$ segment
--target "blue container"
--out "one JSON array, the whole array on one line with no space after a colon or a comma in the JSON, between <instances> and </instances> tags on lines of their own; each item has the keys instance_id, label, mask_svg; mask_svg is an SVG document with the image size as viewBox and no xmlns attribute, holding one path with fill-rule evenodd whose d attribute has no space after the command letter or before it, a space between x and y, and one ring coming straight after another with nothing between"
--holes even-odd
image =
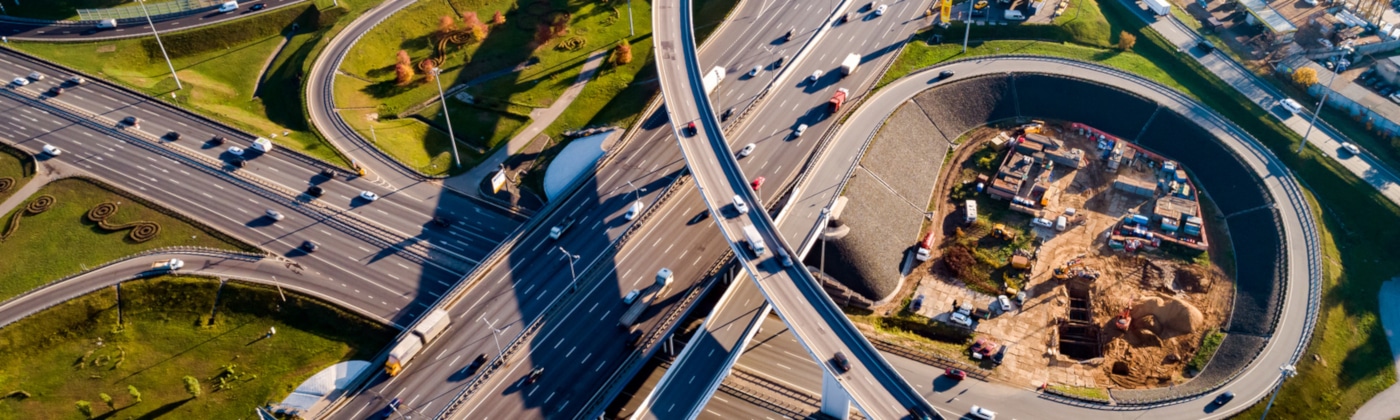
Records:
<instances>
[{"instance_id":1,"label":"blue container","mask_svg":"<svg viewBox=\"0 0 1400 420\"><path fill-rule=\"evenodd\" d=\"M1148 225L1149 221L1148 217L1138 214L1130 217L1130 222L1141 225Z\"/></svg>"}]
</instances>

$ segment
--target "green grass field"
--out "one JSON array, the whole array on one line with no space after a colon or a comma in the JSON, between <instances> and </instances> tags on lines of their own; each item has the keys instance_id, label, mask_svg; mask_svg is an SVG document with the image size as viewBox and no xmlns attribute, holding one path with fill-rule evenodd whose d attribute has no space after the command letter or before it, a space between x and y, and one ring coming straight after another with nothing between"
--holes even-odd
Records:
<instances>
[{"instance_id":1,"label":"green grass field","mask_svg":"<svg viewBox=\"0 0 1400 420\"><path fill-rule=\"evenodd\" d=\"M275 289L229 281L221 290L217 280L185 277L165 277L123 283L118 303L116 287L109 287L61 304L0 329L0 354L11 355L0 361L0 390L28 392L29 398L8 397L0 401L0 419L61 419L82 418L74 404L80 400L91 402L94 415L103 418L233 419L254 417L253 408L281 400L302 381L322 369L344 360L369 359L393 338L391 329L292 292L284 304ZM186 375L198 379L202 395L191 399L182 380ZM98 396L104 392L112 398L115 410L108 408ZM142 396L139 403L128 392L128 386L135 386ZM276 336L263 338L269 327L276 327ZM217 307L217 315L208 326L209 316ZM221 373L231 366L234 376ZM228 385L220 389L220 375Z\"/></svg>"},{"instance_id":2,"label":"green grass field","mask_svg":"<svg viewBox=\"0 0 1400 420\"><path fill-rule=\"evenodd\" d=\"M57 200L50 209L38 215L27 215L21 218L17 230L0 245L0 283L0 302L54 280L124 256L155 248L171 246L200 246L236 250L252 250L252 246L227 242L197 227L171 217L155 209L144 206L104 188L80 179L62 179L45 186L34 196L51 195ZM147 242L135 243L128 238L128 231L108 232L86 219L87 212L98 204L111 201L120 203L118 211L108 222L116 224L150 220L160 225L160 234ZM0 227L10 228L12 210L0 223ZM22 206L14 211L25 211Z\"/></svg>"},{"instance_id":3,"label":"green grass field","mask_svg":"<svg viewBox=\"0 0 1400 420\"><path fill-rule=\"evenodd\" d=\"M1043 43L1019 50L1098 62L1138 73L1194 96L1257 137L1294 171L1315 198L1314 207L1321 221L1325 266L1322 306L1314 337L1298 366L1300 375L1286 383L1270 414L1278 418L1316 418L1319 413L1337 413L1343 418L1396 380L1386 340L1377 315L1377 291L1381 283L1397 275L1400 268L1382 263L1400 258L1400 250L1385 246L1400 235L1400 210L1375 190L1311 147L1300 154L1293 153L1301 139L1256 105L1188 58L1180 55L1157 34L1144 31L1145 25L1130 15L1120 2L1107 2L1102 9L1109 26L1137 35L1134 63L1112 62L1130 54L1086 54L1081 47L1067 44ZM909 47L891 71L902 75L940 61L964 57L945 47ZM1264 408L1262 402L1239 417L1259 418ZM1004 42L1027 45L1025 41L987 41L982 48ZM999 52L1017 52L1004 45Z\"/></svg>"},{"instance_id":4,"label":"green grass field","mask_svg":"<svg viewBox=\"0 0 1400 420\"><path fill-rule=\"evenodd\" d=\"M27 183L32 175L32 159L18 151L10 148L6 145L0 145L0 178L9 178L13 179L13 183L8 190L0 193L0 202L4 201L8 198L13 195ZM27 169L25 162L20 156L25 156L24 159L31 162Z\"/></svg>"}]
</instances>

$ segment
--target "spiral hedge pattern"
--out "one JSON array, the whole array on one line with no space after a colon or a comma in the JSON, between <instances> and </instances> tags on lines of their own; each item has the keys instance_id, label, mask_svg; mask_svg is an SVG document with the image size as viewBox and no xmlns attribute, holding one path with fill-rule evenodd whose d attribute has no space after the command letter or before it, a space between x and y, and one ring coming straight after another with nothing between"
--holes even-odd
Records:
<instances>
[{"instance_id":1,"label":"spiral hedge pattern","mask_svg":"<svg viewBox=\"0 0 1400 420\"><path fill-rule=\"evenodd\" d=\"M9 223L3 232L0 232L0 241L4 240L14 233L19 227L21 217L27 215L36 215L48 210L55 204L56 200L53 196L47 195L42 195L26 204L23 211L16 211L11 217ZM2 181L8 178L0 179Z\"/></svg>"},{"instance_id":2,"label":"spiral hedge pattern","mask_svg":"<svg viewBox=\"0 0 1400 420\"><path fill-rule=\"evenodd\" d=\"M146 221L137 221L118 225L109 223L106 219L115 214L119 207L118 203L108 202L103 202L89 210L86 216L91 221L95 222L103 229L109 231L117 231L130 229L128 236L132 241L140 243L154 239L159 233L161 229L158 223Z\"/></svg>"},{"instance_id":3,"label":"spiral hedge pattern","mask_svg":"<svg viewBox=\"0 0 1400 420\"><path fill-rule=\"evenodd\" d=\"M9 191L15 184L15 179L8 177L0 177L0 193L4 193Z\"/></svg>"}]
</instances>

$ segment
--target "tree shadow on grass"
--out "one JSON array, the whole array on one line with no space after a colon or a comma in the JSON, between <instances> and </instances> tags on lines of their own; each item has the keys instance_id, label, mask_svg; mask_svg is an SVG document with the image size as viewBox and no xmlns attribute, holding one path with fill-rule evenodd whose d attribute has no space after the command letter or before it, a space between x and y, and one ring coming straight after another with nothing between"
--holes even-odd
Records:
<instances>
[{"instance_id":1,"label":"tree shadow on grass","mask_svg":"<svg viewBox=\"0 0 1400 420\"><path fill-rule=\"evenodd\" d=\"M124 382L128 379L145 372L150 369L175 359L204 345L222 338L227 335L237 332L250 324L248 323L243 323L215 336L207 338L205 340L169 356L148 366L132 372L125 376L114 380L111 383L115 384Z\"/></svg>"},{"instance_id":2,"label":"tree shadow on grass","mask_svg":"<svg viewBox=\"0 0 1400 420\"><path fill-rule=\"evenodd\" d=\"M161 418L177 409L187 403L193 400L193 398L187 398L182 400L168 403L137 418L137 420L147 420Z\"/></svg>"}]
</instances>

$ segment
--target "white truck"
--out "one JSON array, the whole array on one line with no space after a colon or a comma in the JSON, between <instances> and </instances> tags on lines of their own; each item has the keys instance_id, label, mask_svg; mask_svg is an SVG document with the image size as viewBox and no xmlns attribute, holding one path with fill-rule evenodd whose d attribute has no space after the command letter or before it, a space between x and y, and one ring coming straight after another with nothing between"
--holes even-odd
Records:
<instances>
[{"instance_id":1,"label":"white truck","mask_svg":"<svg viewBox=\"0 0 1400 420\"><path fill-rule=\"evenodd\" d=\"M437 338L450 326L450 318L445 310L439 309L431 312L415 325L414 329L392 348L385 365L385 372L391 376L397 375L409 361L421 351L423 347Z\"/></svg>"},{"instance_id":2,"label":"white truck","mask_svg":"<svg viewBox=\"0 0 1400 420\"><path fill-rule=\"evenodd\" d=\"M254 140L252 144L252 148L264 153L267 153L271 151L273 147L273 143L268 138L259 137Z\"/></svg>"},{"instance_id":3,"label":"white truck","mask_svg":"<svg viewBox=\"0 0 1400 420\"><path fill-rule=\"evenodd\" d=\"M851 53L841 62L841 71L843 76L852 74L858 66L861 60L861 54Z\"/></svg>"},{"instance_id":4,"label":"white truck","mask_svg":"<svg viewBox=\"0 0 1400 420\"><path fill-rule=\"evenodd\" d=\"M667 268L662 268L657 273L655 282L642 291L640 296L633 301L632 306L628 310L624 312L619 321L619 326L625 329L630 328L652 303L673 281L674 277L672 271Z\"/></svg>"},{"instance_id":5,"label":"white truck","mask_svg":"<svg viewBox=\"0 0 1400 420\"><path fill-rule=\"evenodd\" d=\"M764 240L754 225L744 225L743 232L747 243L756 256L760 256L766 253L766 246Z\"/></svg>"},{"instance_id":6,"label":"white truck","mask_svg":"<svg viewBox=\"0 0 1400 420\"><path fill-rule=\"evenodd\" d=\"M184 266L184 262L181 259L172 259L153 262L150 268L151 270L166 271L175 271L180 269Z\"/></svg>"},{"instance_id":7,"label":"white truck","mask_svg":"<svg viewBox=\"0 0 1400 420\"><path fill-rule=\"evenodd\" d=\"M550 231L548 237L553 240L559 239L565 231L569 229L576 220L572 218L567 218L558 225L554 226Z\"/></svg>"},{"instance_id":8,"label":"white truck","mask_svg":"<svg viewBox=\"0 0 1400 420\"><path fill-rule=\"evenodd\" d=\"M707 95L711 94L718 85L726 76L726 70L722 67L716 66L709 71L703 78L702 81L703 86Z\"/></svg>"},{"instance_id":9,"label":"white truck","mask_svg":"<svg viewBox=\"0 0 1400 420\"><path fill-rule=\"evenodd\" d=\"M1144 2L1151 11L1160 16L1164 16L1170 14L1171 4L1166 0L1144 0Z\"/></svg>"}]
</instances>

